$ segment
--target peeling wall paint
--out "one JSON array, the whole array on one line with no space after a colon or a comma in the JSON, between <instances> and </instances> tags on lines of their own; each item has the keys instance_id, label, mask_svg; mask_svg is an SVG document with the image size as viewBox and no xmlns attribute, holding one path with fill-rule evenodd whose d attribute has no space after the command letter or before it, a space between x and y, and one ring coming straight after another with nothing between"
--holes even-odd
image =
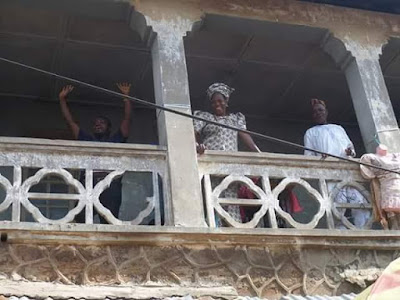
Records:
<instances>
[{"instance_id":1,"label":"peeling wall paint","mask_svg":"<svg viewBox=\"0 0 400 300\"><path fill-rule=\"evenodd\" d=\"M236 17L310 26L330 29L338 36L344 36L351 33L354 39L356 36L359 40L367 43L376 41L376 38L383 35L387 38L391 36L400 36L400 16L388 14L317 4L300 2L291 0L221 0L217 1L211 0L171 0L167 1L159 0L137 0L133 2L136 8L145 15L149 16L153 19L160 19L160 11L169 18L176 16L176 11L185 18L192 20L198 20L205 14L213 14L228 15ZM154 7L160 8L156 11Z\"/></svg>"},{"instance_id":2,"label":"peeling wall paint","mask_svg":"<svg viewBox=\"0 0 400 300\"><path fill-rule=\"evenodd\" d=\"M160 37L160 42L163 44L160 48L163 53L165 57L169 59L171 63L175 63L184 60L184 53L182 50L183 44L182 37L187 33L185 32L190 31L193 24L191 20L182 18L178 16L176 18L170 19L162 18L158 20L154 20L149 17L146 17L147 23L152 26L157 33Z\"/></svg>"},{"instance_id":3,"label":"peeling wall paint","mask_svg":"<svg viewBox=\"0 0 400 300\"><path fill-rule=\"evenodd\" d=\"M351 52L353 56L357 58L357 60L369 60L373 59L375 60L379 60L379 58L382 53L382 46L386 41L382 39L383 40L379 43L375 44L368 44L360 42L354 39L347 35L340 39L343 41L343 42L347 50Z\"/></svg>"}]
</instances>

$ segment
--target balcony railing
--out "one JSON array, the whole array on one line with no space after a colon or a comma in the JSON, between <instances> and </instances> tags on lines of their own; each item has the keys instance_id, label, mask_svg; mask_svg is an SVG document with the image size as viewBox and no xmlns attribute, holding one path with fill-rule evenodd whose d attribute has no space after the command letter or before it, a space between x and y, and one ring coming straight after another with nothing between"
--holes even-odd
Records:
<instances>
[{"instance_id":1,"label":"balcony railing","mask_svg":"<svg viewBox=\"0 0 400 300\"><path fill-rule=\"evenodd\" d=\"M351 218L351 211L371 211L369 184L361 175L357 165L335 159L320 160L319 158L296 155L239 153L228 153L213 151L209 151L204 155L199 157L199 168L202 181L208 223L210 227L218 226L216 220L222 220L225 226L240 228L248 228L261 227L278 228L280 223L284 222L284 227L300 229L329 228L340 228L357 229ZM301 214L291 214L282 208L280 194L290 187L295 193L304 210ZM234 219L225 209L229 204L242 207L253 207L251 220L243 222ZM236 189L244 185L249 188L254 196L253 199L241 199L224 195L224 190L233 185ZM347 188L355 190L364 201L360 203L350 203L353 201L344 201L340 203L335 200L342 191ZM370 229L372 224L372 217L370 217L362 229Z\"/></svg>"},{"instance_id":2,"label":"balcony railing","mask_svg":"<svg viewBox=\"0 0 400 300\"><path fill-rule=\"evenodd\" d=\"M0 201L3 193L3 200L0 204L0 216L8 212L8 218L2 218L14 222L32 221L31 222L59 224L74 222L79 214L84 216L83 223L94 224L94 210L109 223L115 225L153 225L172 224L166 157L166 152L162 147L125 144L101 143L14 138L0 138ZM353 211L371 211L369 183L362 178L357 165L332 159L321 160L317 158L298 155L239 153L232 153L209 151L197 158L203 190L207 224L211 227L226 226L240 228L253 228L257 227L309 229L320 228L341 228L357 229L351 217ZM139 203L131 193L139 188L140 182L122 182L123 190L132 190L125 196L128 200L128 209L135 208L134 217L128 220L115 215L101 203L99 197L110 185L112 181L129 174L148 172L147 180L152 193ZM282 195L289 190L295 194L303 209L302 213L293 213L282 205ZM360 203L345 201L339 203L335 200L342 190L350 187L358 191L364 200ZM71 203L62 216L54 217L42 206L46 201L56 207L58 203ZM229 205L244 208L246 220L236 221L226 209ZM237 193L226 193L227 188L234 191L245 185L252 196L241 200ZM70 188L66 191L62 190L53 191L51 186L61 183ZM98 170L106 174L101 180L93 181L94 175ZM370 230L372 223L372 218L361 228ZM43 184L49 177L50 187L43 190ZM42 184L42 190L36 187ZM51 180L58 179L55 184Z\"/></svg>"},{"instance_id":3,"label":"balcony railing","mask_svg":"<svg viewBox=\"0 0 400 300\"><path fill-rule=\"evenodd\" d=\"M23 214L30 214L30 220L35 222L59 224L73 222L77 215L84 211L84 223L93 224L93 210L97 211L108 223L116 225L137 225L142 223L145 218L152 217L152 224L161 225L163 217L168 224L169 216L169 196L167 187L166 154L160 147L125 144L59 141L17 138L0 138L0 165L2 171L0 175L0 189L5 198L0 204L0 212L9 212L9 221L16 222L24 221ZM99 202L99 195L108 188L113 181L130 172L145 172L149 174L152 196L147 197L143 209L136 213L134 220L122 221ZM57 203L72 203L64 216L58 219L53 219L45 215L43 207L39 207L38 203L42 204L46 201ZM38 192L36 187L49 177L58 179L58 185L62 184L69 187L68 191L54 192L50 189ZM100 171L106 175L102 180L93 183L93 173Z\"/></svg>"}]
</instances>

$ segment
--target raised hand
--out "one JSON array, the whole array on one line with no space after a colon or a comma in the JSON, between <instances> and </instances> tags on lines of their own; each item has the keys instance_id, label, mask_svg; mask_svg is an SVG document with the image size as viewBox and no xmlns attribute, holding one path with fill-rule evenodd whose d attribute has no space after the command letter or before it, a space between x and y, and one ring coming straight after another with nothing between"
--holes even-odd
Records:
<instances>
[{"instance_id":1,"label":"raised hand","mask_svg":"<svg viewBox=\"0 0 400 300\"><path fill-rule=\"evenodd\" d=\"M129 83L118 83L116 84L121 93L123 93L125 95L129 95L130 93L131 84Z\"/></svg>"},{"instance_id":2,"label":"raised hand","mask_svg":"<svg viewBox=\"0 0 400 300\"><path fill-rule=\"evenodd\" d=\"M61 100L65 100L68 95L74 88L72 85L68 85L63 87L59 94L59 99Z\"/></svg>"},{"instance_id":3,"label":"raised hand","mask_svg":"<svg viewBox=\"0 0 400 300\"><path fill-rule=\"evenodd\" d=\"M65 120L69 127L75 139L78 139L80 129L78 125L74 120L68 107L67 101L66 99L68 95L74 88L72 85L68 85L63 87L59 94L59 96L61 111Z\"/></svg>"},{"instance_id":4,"label":"raised hand","mask_svg":"<svg viewBox=\"0 0 400 300\"><path fill-rule=\"evenodd\" d=\"M124 98L123 100L124 104L124 114L123 119L120 126L120 133L121 131L123 137L128 138L130 129L131 107L131 102L128 98ZM131 83L118 83L116 84L121 93L127 96L129 96L131 87Z\"/></svg>"}]
</instances>

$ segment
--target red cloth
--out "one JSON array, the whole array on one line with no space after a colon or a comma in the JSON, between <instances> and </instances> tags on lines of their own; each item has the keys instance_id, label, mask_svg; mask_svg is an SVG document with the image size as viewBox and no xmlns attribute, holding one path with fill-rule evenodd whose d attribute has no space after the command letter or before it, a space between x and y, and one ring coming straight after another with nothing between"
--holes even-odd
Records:
<instances>
[{"instance_id":1,"label":"red cloth","mask_svg":"<svg viewBox=\"0 0 400 300\"><path fill-rule=\"evenodd\" d=\"M245 199L255 199L256 196L255 195L252 191L251 189L244 185L242 185L239 189L238 194L238 198Z\"/></svg>"},{"instance_id":2,"label":"red cloth","mask_svg":"<svg viewBox=\"0 0 400 300\"><path fill-rule=\"evenodd\" d=\"M239 188L238 193L238 198L245 199L255 199L255 195L250 188L249 188L245 185L243 185ZM246 214L245 209L244 207L240 207L240 213L242 221L242 222L246 222ZM256 184L258 181L258 179L254 178L251 180Z\"/></svg>"},{"instance_id":3,"label":"red cloth","mask_svg":"<svg viewBox=\"0 0 400 300\"><path fill-rule=\"evenodd\" d=\"M289 201L291 208L291 212L293 213L297 213L302 212L304 208L301 206L299 201L295 193L291 190L290 189L289 196Z\"/></svg>"}]
</instances>

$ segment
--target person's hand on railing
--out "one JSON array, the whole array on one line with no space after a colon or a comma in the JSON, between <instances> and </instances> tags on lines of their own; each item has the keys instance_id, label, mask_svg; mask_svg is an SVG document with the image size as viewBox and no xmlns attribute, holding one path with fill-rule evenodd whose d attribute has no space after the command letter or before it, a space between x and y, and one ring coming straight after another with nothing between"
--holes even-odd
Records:
<instances>
[{"instance_id":1,"label":"person's hand on railing","mask_svg":"<svg viewBox=\"0 0 400 300\"><path fill-rule=\"evenodd\" d=\"M353 149L350 145L349 147L345 149L345 152L347 156L355 157L356 155L355 150L354 152L354 147Z\"/></svg>"},{"instance_id":2,"label":"person's hand on railing","mask_svg":"<svg viewBox=\"0 0 400 300\"><path fill-rule=\"evenodd\" d=\"M321 156L320 160L324 160L329 157L328 156L327 154L321 154Z\"/></svg>"},{"instance_id":3,"label":"person's hand on railing","mask_svg":"<svg viewBox=\"0 0 400 300\"><path fill-rule=\"evenodd\" d=\"M196 143L196 150L198 154L203 154L205 152L206 148L204 144L202 144Z\"/></svg>"}]
</instances>

